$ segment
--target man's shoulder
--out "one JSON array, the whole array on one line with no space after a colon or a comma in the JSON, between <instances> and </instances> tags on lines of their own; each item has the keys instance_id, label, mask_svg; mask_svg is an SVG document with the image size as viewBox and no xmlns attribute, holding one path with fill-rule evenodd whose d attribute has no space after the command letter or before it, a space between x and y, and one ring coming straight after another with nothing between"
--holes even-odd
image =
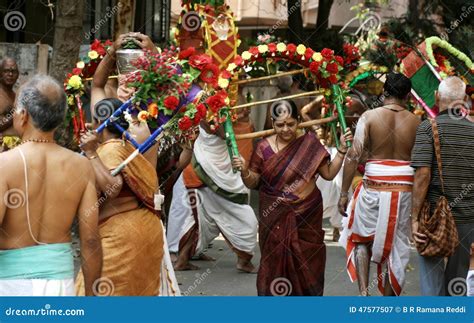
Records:
<instances>
[{"instance_id":1,"label":"man's shoulder","mask_svg":"<svg viewBox=\"0 0 474 323\"><path fill-rule=\"evenodd\" d=\"M90 162L86 157L78 153L63 147L59 147L59 152L63 158L67 160L69 165L73 167L79 167L82 169L86 168L91 167Z\"/></svg>"}]
</instances>

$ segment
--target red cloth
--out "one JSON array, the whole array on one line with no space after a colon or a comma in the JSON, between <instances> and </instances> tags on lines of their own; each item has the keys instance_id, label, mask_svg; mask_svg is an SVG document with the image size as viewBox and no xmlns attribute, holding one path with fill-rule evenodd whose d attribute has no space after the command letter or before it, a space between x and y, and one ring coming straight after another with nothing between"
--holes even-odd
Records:
<instances>
[{"instance_id":1,"label":"red cloth","mask_svg":"<svg viewBox=\"0 0 474 323\"><path fill-rule=\"evenodd\" d=\"M309 181L313 181L319 167L330 156L312 132L296 139L281 151L265 158L265 151L271 148L267 140L262 140L258 145L253 155L250 166L252 170L261 173L260 198L259 234L261 254L261 261L257 279L257 285L258 295L323 295L326 251L322 226L323 207L321 193L317 187L306 197L302 199L295 194L307 185Z\"/></svg>"}]
</instances>

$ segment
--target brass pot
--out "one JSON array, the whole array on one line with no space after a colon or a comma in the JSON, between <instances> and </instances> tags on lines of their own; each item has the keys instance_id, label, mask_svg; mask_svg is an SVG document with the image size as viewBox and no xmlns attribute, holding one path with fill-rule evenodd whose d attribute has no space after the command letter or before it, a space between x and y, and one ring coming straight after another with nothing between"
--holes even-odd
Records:
<instances>
[{"instance_id":1,"label":"brass pot","mask_svg":"<svg viewBox=\"0 0 474 323\"><path fill-rule=\"evenodd\" d=\"M119 49L116 53L116 58L118 73L121 74L126 74L137 70L137 68L136 67L132 65L132 62L138 58L144 55L144 53L142 49Z\"/></svg>"}]
</instances>

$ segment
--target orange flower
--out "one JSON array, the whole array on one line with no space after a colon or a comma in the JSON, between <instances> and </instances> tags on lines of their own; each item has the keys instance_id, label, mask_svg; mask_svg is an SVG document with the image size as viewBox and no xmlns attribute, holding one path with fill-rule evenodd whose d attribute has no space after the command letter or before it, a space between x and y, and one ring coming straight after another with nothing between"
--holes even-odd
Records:
<instances>
[{"instance_id":1,"label":"orange flower","mask_svg":"<svg viewBox=\"0 0 474 323\"><path fill-rule=\"evenodd\" d=\"M148 112L152 117L157 118L158 114L159 111L158 106L157 104L153 102L154 103L149 104L148 107Z\"/></svg>"}]
</instances>

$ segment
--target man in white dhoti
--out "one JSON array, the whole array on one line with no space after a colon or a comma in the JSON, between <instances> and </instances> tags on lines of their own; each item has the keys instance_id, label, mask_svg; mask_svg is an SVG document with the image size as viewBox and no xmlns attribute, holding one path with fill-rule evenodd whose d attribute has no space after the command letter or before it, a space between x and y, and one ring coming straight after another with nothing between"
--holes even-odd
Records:
<instances>
[{"instance_id":1,"label":"man in white dhoti","mask_svg":"<svg viewBox=\"0 0 474 323\"><path fill-rule=\"evenodd\" d=\"M411 199L414 171L410 166L411 151L413 147L417 128L420 122L418 118L406 109L406 99L411 89L411 81L401 74L390 73L384 86L384 106L364 113L358 121L353 147L349 151L344 166L343 181L339 203L339 211L345 215L348 201L348 191L359 162L368 157L364 178L355 190L343 222L343 230L339 242L346 249L347 259L347 270L352 281L358 280L360 295L369 296L369 259L376 263L378 271L377 279L380 292L384 295L400 295L405 281L405 272L409 257L409 250Z\"/></svg>"},{"instance_id":2,"label":"man in white dhoti","mask_svg":"<svg viewBox=\"0 0 474 323\"><path fill-rule=\"evenodd\" d=\"M254 211L248 204L248 190L243 183L239 174L233 172L231 162L226 143L220 136L211 133L209 126L202 122L199 136L194 145L192 163L195 174L202 183L199 187L190 190L190 198L196 200L189 203L193 206L193 216L187 217L183 228L179 251L178 259L175 265L175 270L184 270L197 269L197 267L189 263L189 259L194 255L199 255L208 245L214 239L221 233L238 258L237 269L246 272L256 272L251 262L257 240L257 221Z\"/></svg>"},{"instance_id":3,"label":"man in white dhoti","mask_svg":"<svg viewBox=\"0 0 474 323\"><path fill-rule=\"evenodd\" d=\"M82 268L85 279L85 295L95 295L94 287L101 275L102 263L102 250L98 232L98 211L94 172L87 158L61 147L55 143L53 137L55 129L64 122L67 107L66 98L62 86L53 79L46 76L35 76L22 87L18 96L13 120L14 128L23 140L19 146L0 155L0 296L75 296L73 258L71 246L71 228L74 218L78 217L81 244Z\"/></svg>"}]
</instances>

